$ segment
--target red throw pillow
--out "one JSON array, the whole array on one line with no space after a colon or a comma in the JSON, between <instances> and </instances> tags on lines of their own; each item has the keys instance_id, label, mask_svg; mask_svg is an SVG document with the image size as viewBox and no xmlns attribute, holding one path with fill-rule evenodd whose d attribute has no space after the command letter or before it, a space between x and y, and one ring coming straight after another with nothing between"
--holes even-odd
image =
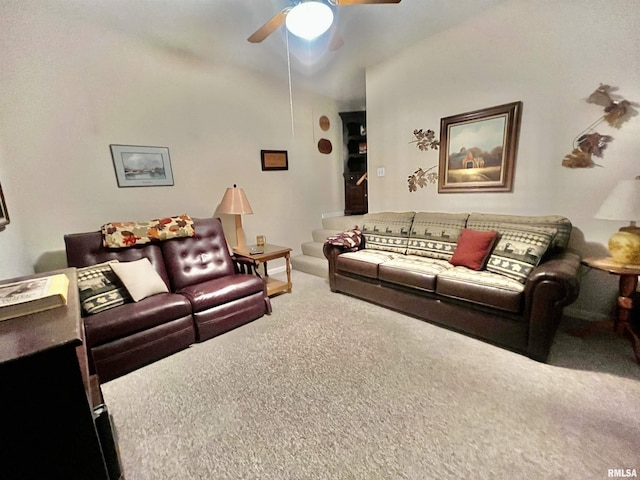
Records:
<instances>
[{"instance_id":1,"label":"red throw pillow","mask_svg":"<svg viewBox=\"0 0 640 480\"><path fill-rule=\"evenodd\" d=\"M458 266L463 266L475 270L479 270L483 269L494 245L498 236L498 231L480 231L466 228L462 230L455 250L449 262L453 265Z\"/></svg>"}]
</instances>

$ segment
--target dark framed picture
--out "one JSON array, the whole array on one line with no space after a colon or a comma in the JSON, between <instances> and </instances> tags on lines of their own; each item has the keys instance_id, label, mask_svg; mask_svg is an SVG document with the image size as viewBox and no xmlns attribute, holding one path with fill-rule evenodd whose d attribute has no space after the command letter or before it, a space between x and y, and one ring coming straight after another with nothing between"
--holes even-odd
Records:
<instances>
[{"instance_id":1,"label":"dark framed picture","mask_svg":"<svg viewBox=\"0 0 640 480\"><path fill-rule=\"evenodd\" d=\"M261 165L263 171L276 170L288 170L288 155L287 151L273 150L261 150Z\"/></svg>"},{"instance_id":2,"label":"dark framed picture","mask_svg":"<svg viewBox=\"0 0 640 480\"><path fill-rule=\"evenodd\" d=\"M131 146L121 145L110 145L111 152L117 180L119 187L173 186L174 182L168 148L164 147Z\"/></svg>"},{"instance_id":3,"label":"dark framed picture","mask_svg":"<svg viewBox=\"0 0 640 480\"><path fill-rule=\"evenodd\" d=\"M8 213L5 200L2 189L0 184L0 230L3 230L10 222L9 214Z\"/></svg>"},{"instance_id":4,"label":"dark framed picture","mask_svg":"<svg viewBox=\"0 0 640 480\"><path fill-rule=\"evenodd\" d=\"M522 102L515 102L447 117L441 119L441 128L438 188L438 193L490 192L510 192L513 188L513 182L522 108Z\"/></svg>"}]
</instances>

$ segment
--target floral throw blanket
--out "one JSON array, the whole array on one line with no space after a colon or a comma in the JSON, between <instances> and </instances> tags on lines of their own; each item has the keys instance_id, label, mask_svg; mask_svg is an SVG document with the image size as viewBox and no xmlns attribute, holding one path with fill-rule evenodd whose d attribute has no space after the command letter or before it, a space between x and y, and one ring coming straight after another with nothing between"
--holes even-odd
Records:
<instances>
[{"instance_id":1,"label":"floral throw blanket","mask_svg":"<svg viewBox=\"0 0 640 480\"><path fill-rule=\"evenodd\" d=\"M191 237L195 235L195 231L192 218L185 214L179 216L169 217L140 222L116 222L108 223L102 226L103 242L104 246L108 248L120 248L143 244L155 241L161 241L181 237Z\"/></svg>"}]
</instances>

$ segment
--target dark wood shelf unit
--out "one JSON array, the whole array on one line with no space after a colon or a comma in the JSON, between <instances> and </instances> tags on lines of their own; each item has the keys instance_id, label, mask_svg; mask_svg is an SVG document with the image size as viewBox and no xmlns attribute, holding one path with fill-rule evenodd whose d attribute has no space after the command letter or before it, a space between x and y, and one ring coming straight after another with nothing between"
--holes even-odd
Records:
<instances>
[{"instance_id":1,"label":"dark wood shelf unit","mask_svg":"<svg viewBox=\"0 0 640 480\"><path fill-rule=\"evenodd\" d=\"M344 163L345 215L363 214L368 212L367 176L363 177L367 171L367 146L366 115L365 111L340 112L343 125Z\"/></svg>"}]
</instances>

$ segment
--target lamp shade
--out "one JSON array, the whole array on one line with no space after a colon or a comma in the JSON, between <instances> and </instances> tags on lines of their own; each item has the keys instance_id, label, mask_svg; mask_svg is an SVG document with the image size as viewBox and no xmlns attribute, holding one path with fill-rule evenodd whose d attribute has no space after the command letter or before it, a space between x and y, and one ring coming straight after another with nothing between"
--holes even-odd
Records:
<instances>
[{"instance_id":1,"label":"lamp shade","mask_svg":"<svg viewBox=\"0 0 640 480\"><path fill-rule=\"evenodd\" d=\"M300 3L292 8L287 14L285 22L288 30L293 34L299 37L309 40L315 39L327 31L333 23L333 12L329 6L318 1L310 1Z\"/></svg>"},{"instance_id":2,"label":"lamp shade","mask_svg":"<svg viewBox=\"0 0 640 480\"><path fill-rule=\"evenodd\" d=\"M218 213L239 215L246 214L254 214L243 188L238 188L234 183L234 188L227 188L218 209Z\"/></svg>"},{"instance_id":3,"label":"lamp shade","mask_svg":"<svg viewBox=\"0 0 640 480\"><path fill-rule=\"evenodd\" d=\"M602 205L594 217L600 219L614 220L633 221L640 220L640 177L636 177L636 179L620 181L611 192Z\"/></svg>"}]
</instances>

